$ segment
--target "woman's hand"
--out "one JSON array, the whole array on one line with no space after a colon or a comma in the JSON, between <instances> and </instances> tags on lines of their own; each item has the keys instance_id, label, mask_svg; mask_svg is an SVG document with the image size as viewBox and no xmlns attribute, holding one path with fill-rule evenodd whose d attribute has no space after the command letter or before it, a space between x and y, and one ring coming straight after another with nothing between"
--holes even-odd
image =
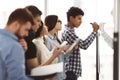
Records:
<instances>
[{"instance_id":1,"label":"woman's hand","mask_svg":"<svg viewBox=\"0 0 120 80\"><path fill-rule=\"evenodd\" d=\"M64 51L67 51L70 47L70 45L68 44L62 47L63 52Z\"/></svg>"},{"instance_id":2,"label":"woman's hand","mask_svg":"<svg viewBox=\"0 0 120 80\"><path fill-rule=\"evenodd\" d=\"M62 49L57 47L55 47L53 51L54 58L55 57L56 57L62 53Z\"/></svg>"}]
</instances>

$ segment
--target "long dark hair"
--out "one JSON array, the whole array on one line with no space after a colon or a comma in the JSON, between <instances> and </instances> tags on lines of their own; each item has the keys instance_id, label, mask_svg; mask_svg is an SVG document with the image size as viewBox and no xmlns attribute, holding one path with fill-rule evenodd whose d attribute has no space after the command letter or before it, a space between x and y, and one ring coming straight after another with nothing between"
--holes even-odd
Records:
<instances>
[{"instance_id":1,"label":"long dark hair","mask_svg":"<svg viewBox=\"0 0 120 80\"><path fill-rule=\"evenodd\" d=\"M60 39L59 39L57 34L55 34L56 39L60 45L62 43Z\"/></svg>"},{"instance_id":2,"label":"long dark hair","mask_svg":"<svg viewBox=\"0 0 120 80\"><path fill-rule=\"evenodd\" d=\"M56 15L48 15L47 17L46 15L45 22L46 27L47 25L48 31L48 32L54 29L57 22L58 22L58 16ZM59 39L57 34L54 34L54 35L56 38L59 44L60 43L61 45L61 43L60 39ZM62 22L59 20L59 21L61 24Z\"/></svg>"},{"instance_id":3,"label":"long dark hair","mask_svg":"<svg viewBox=\"0 0 120 80\"><path fill-rule=\"evenodd\" d=\"M45 25L47 26L48 30L48 32L54 29L55 26L57 22L58 18L58 16L56 15L49 15L45 17Z\"/></svg>"},{"instance_id":4,"label":"long dark hair","mask_svg":"<svg viewBox=\"0 0 120 80\"><path fill-rule=\"evenodd\" d=\"M41 26L39 26L39 27L35 34L35 38L38 38L40 35L43 29L43 22L41 20Z\"/></svg>"}]
</instances>

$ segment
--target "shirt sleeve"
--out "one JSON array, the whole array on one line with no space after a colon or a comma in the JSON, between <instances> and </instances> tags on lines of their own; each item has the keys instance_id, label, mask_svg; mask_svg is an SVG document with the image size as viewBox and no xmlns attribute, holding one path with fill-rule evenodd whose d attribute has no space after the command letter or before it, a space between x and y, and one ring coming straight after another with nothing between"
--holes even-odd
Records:
<instances>
[{"instance_id":1,"label":"shirt sleeve","mask_svg":"<svg viewBox=\"0 0 120 80\"><path fill-rule=\"evenodd\" d=\"M80 40L79 47L83 49L87 49L89 47L96 37L96 32L92 32L85 40Z\"/></svg>"},{"instance_id":2,"label":"shirt sleeve","mask_svg":"<svg viewBox=\"0 0 120 80\"><path fill-rule=\"evenodd\" d=\"M8 75L8 79L11 80L32 80L32 79L27 77L25 74L25 63L24 52L22 48L23 47L17 46L13 46L15 47L10 46L12 47L9 53L5 60L5 63Z\"/></svg>"},{"instance_id":3,"label":"shirt sleeve","mask_svg":"<svg viewBox=\"0 0 120 80\"><path fill-rule=\"evenodd\" d=\"M96 32L92 32L85 40L80 39L80 41L78 45L79 47L83 49L87 49L93 41L94 40L96 36ZM70 45L74 43L75 41L76 39L77 41L78 36L74 33L76 32L73 32L67 31L64 37L64 34L63 36L63 40L66 40Z\"/></svg>"}]
</instances>

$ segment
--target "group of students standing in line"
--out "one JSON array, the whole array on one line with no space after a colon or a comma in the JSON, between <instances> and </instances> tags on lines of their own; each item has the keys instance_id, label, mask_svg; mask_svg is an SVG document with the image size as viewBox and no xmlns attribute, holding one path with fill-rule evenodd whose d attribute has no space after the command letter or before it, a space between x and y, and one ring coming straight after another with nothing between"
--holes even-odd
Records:
<instances>
[{"instance_id":1,"label":"group of students standing in line","mask_svg":"<svg viewBox=\"0 0 120 80\"><path fill-rule=\"evenodd\" d=\"M10 15L8 19L8 21L5 27L5 29L1 29L0 32L0 45L1 43L0 50L0 80L35 80L31 78L26 76L27 75L25 74L30 75L31 68L32 69L36 67L41 66L57 63L62 62L64 63L64 70L62 73L54 75L52 78L47 78L44 80L77 80L78 77L81 76L82 72L81 63L80 48L85 49L87 49L94 40L96 36L96 33L99 28L98 24L96 22L92 23L93 32L84 40L80 39L80 41L73 50L70 54L65 54L65 51L75 42L78 37L75 32L74 28L78 28L82 22L82 17L84 16L84 12L80 8L76 7L70 7L70 8L67 12L67 23L65 26L65 30L63 31L61 39L58 38L58 31L60 31L62 27L62 25L61 27L62 22L57 15L48 15L45 17L44 24L41 20L41 17L42 13L36 6L30 5L31 6L27 6L24 8L19 8L13 11ZM58 46L64 41L67 41L68 45L66 45L58 50Z\"/></svg>"}]
</instances>

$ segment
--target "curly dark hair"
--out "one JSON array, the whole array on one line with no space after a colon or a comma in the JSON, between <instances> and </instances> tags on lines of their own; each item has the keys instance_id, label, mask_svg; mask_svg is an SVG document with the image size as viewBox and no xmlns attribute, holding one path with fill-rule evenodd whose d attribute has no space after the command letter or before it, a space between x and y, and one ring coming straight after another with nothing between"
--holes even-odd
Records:
<instances>
[{"instance_id":1,"label":"curly dark hair","mask_svg":"<svg viewBox=\"0 0 120 80\"><path fill-rule=\"evenodd\" d=\"M68 10L67 15L67 21L69 21L70 16L75 17L79 15L85 16L84 15L84 13L82 9L77 7L72 7Z\"/></svg>"}]
</instances>

